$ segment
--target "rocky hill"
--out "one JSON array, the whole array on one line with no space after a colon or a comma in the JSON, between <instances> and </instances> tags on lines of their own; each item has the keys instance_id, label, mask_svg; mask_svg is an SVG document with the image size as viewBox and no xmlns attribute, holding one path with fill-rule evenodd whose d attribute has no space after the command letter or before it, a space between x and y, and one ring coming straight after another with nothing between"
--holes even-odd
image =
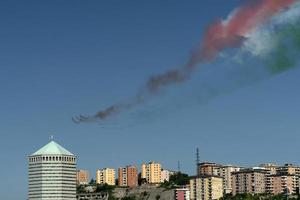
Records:
<instances>
[{"instance_id":1,"label":"rocky hill","mask_svg":"<svg viewBox=\"0 0 300 200\"><path fill-rule=\"evenodd\" d=\"M154 186L139 186L141 187L131 188L115 188L113 192L113 196L117 199L121 199L125 197L135 197L136 200L173 200L174 198L174 190L166 190L166 189Z\"/></svg>"}]
</instances>

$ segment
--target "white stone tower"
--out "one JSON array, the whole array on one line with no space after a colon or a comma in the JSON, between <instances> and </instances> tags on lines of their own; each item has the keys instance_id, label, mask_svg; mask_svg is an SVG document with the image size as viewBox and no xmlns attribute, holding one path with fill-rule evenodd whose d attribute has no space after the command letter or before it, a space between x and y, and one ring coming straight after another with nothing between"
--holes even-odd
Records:
<instances>
[{"instance_id":1,"label":"white stone tower","mask_svg":"<svg viewBox=\"0 0 300 200\"><path fill-rule=\"evenodd\" d=\"M76 200L76 156L71 153L55 142L52 141L28 157L29 165L29 187L28 200Z\"/></svg>"}]
</instances>

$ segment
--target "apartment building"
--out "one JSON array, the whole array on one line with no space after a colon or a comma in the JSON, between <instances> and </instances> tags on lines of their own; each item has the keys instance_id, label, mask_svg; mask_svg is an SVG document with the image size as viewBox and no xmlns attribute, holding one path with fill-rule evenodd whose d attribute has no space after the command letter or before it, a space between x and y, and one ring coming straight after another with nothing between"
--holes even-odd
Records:
<instances>
[{"instance_id":1,"label":"apartment building","mask_svg":"<svg viewBox=\"0 0 300 200\"><path fill-rule=\"evenodd\" d=\"M222 166L222 165L216 163L210 162L202 162L204 163L199 163L197 166L197 170L198 176L209 176L213 175L216 176L220 176L220 170Z\"/></svg>"},{"instance_id":2,"label":"apartment building","mask_svg":"<svg viewBox=\"0 0 300 200\"><path fill-rule=\"evenodd\" d=\"M132 187L136 187L138 184L138 171L136 167L134 166L127 166L125 167L120 167L118 170L118 185L121 186Z\"/></svg>"},{"instance_id":3,"label":"apartment building","mask_svg":"<svg viewBox=\"0 0 300 200\"><path fill-rule=\"evenodd\" d=\"M286 164L283 166L281 166L277 168L276 173L278 174L291 175L295 175L300 176L300 167L298 166L296 166L292 164Z\"/></svg>"},{"instance_id":4,"label":"apartment building","mask_svg":"<svg viewBox=\"0 0 300 200\"><path fill-rule=\"evenodd\" d=\"M267 188L271 188L266 192L273 194L293 194L297 193L299 177L295 175L284 175L276 174L274 175L270 175L268 180L270 181L267 184L271 185Z\"/></svg>"},{"instance_id":5,"label":"apartment building","mask_svg":"<svg viewBox=\"0 0 300 200\"><path fill-rule=\"evenodd\" d=\"M76 175L77 185L87 185L89 182L89 172L86 170L77 170Z\"/></svg>"},{"instance_id":6,"label":"apartment building","mask_svg":"<svg viewBox=\"0 0 300 200\"><path fill-rule=\"evenodd\" d=\"M223 185L224 193L227 194L232 193L232 172L238 172L240 169L241 168L236 166L230 165L223 165L225 166L221 166L219 172L218 172L223 179Z\"/></svg>"},{"instance_id":7,"label":"apartment building","mask_svg":"<svg viewBox=\"0 0 300 200\"><path fill-rule=\"evenodd\" d=\"M96 172L96 183L98 184L102 184L115 185L115 170L110 168L105 168L103 169L98 169Z\"/></svg>"},{"instance_id":8,"label":"apartment building","mask_svg":"<svg viewBox=\"0 0 300 200\"><path fill-rule=\"evenodd\" d=\"M230 173L232 174L232 194L234 195L244 193L254 194L258 194L265 193L266 191L266 184L267 170L264 168L257 167L253 168L243 169L242 170Z\"/></svg>"},{"instance_id":9,"label":"apartment building","mask_svg":"<svg viewBox=\"0 0 300 200\"><path fill-rule=\"evenodd\" d=\"M176 172L174 171L163 169L161 171L161 182L169 181L170 180L170 176L174 175Z\"/></svg>"},{"instance_id":10,"label":"apartment building","mask_svg":"<svg viewBox=\"0 0 300 200\"><path fill-rule=\"evenodd\" d=\"M186 188L176 188L174 191L174 199L177 200L190 200L190 190Z\"/></svg>"},{"instance_id":11,"label":"apartment building","mask_svg":"<svg viewBox=\"0 0 300 200\"><path fill-rule=\"evenodd\" d=\"M154 184L161 183L161 164L159 163L154 162L150 162L147 164L142 164L141 169L141 178L142 178L146 179L147 183Z\"/></svg>"},{"instance_id":12,"label":"apartment building","mask_svg":"<svg viewBox=\"0 0 300 200\"><path fill-rule=\"evenodd\" d=\"M201 176L195 177L190 179L190 199L193 200L207 200L218 199L222 197L223 197L224 192L223 191L223 178L219 176L211 175L207 176Z\"/></svg>"},{"instance_id":13,"label":"apartment building","mask_svg":"<svg viewBox=\"0 0 300 200\"><path fill-rule=\"evenodd\" d=\"M211 176L211 175L215 176L219 176L223 178L223 187L224 193L231 193L232 191L232 180L231 173L234 172L241 170L239 169L241 168L236 166L230 165L223 165L211 162L202 162L204 163L199 163L197 167L198 167L197 172L198 172L198 176Z\"/></svg>"}]
</instances>

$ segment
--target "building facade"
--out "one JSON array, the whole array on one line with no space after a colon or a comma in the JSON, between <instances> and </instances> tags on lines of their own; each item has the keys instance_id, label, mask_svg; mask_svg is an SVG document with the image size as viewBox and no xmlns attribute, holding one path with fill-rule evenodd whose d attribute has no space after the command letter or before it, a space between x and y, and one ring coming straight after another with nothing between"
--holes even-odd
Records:
<instances>
[{"instance_id":1,"label":"building facade","mask_svg":"<svg viewBox=\"0 0 300 200\"><path fill-rule=\"evenodd\" d=\"M286 164L283 166L277 167L277 169L276 173L278 174L289 175L293 175L300 176L300 167L298 166L296 166L292 164Z\"/></svg>"},{"instance_id":2,"label":"building facade","mask_svg":"<svg viewBox=\"0 0 300 200\"><path fill-rule=\"evenodd\" d=\"M138 171L136 167L134 166L128 166L126 167L122 167L118 169L118 185L121 186L132 187L136 187L138 184Z\"/></svg>"},{"instance_id":3,"label":"building facade","mask_svg":"<svg viewBox=\"0 0 300 200\"><path fill-rule=\"evenodd\" d=\"M220 167L220 171L219 173L220 175L223 179L223 187L224 187L223 189L225 194L233 193L232 192L232 172L236 172L240 170L240 167L229 165L225 165Z\"/></svg>"},{"instance_id":4,"label":"building facade","mask_svg":"<svg viewBox=\"0 0 300 200\"><path fill-rule=\"evenodd\" d=\"M96 172L96 183L98 184L102 184L115 185L115 170L111 168L105 168L103 169L98 169Z\"/></svg>"},{"instance_id":5,"label":"building facade","mask_svg":"<svg viewBox=\"0 0 300 200\"><path fill-rule=\"evenodd\" d=\"M220 176L220 172L222 165L216 163L210 162L202 162L204 163L199 163L197 166L197 170L198 176Z\"/></svg>"},{"instance_id":6,"label":"building facade","mask_svg":"<svg viewBox=\"0 0 300 200\"><path fill-rule=\"evenodd\" d=\"M219 176L209 175L211 176L205 176L195 177L191 179L190 180L190 199L193 200L206 200L219 199L224 196L223 185L223 178Z\"/></svg>"},{"instance_id":7,"label":"building facade","mask_svg":"<svg viewBox=\"0 0 300 200\"><path fill-rule=\"evenodd\" d=\"M177 200L190 200L190 190L186 188L176 188L174 191L174 199Z\"/></svg>"},{"instance_id":8,"label":"building facade","mask_svg":"<svg viewBox=\"0 0 300 200\"><path fill-rule=\"evenodd\" d=\"M29 165L29 171L28 175L29 179L28 184L29 182L28 200L76 200L76 156L71 153L55 142L52 141L28 157Z\"/></svg>"},{"instance_id":9,"label":"building facade","mask_svg":"<svg viewBox=\"0 0 300 200\"><path fill-rule=\"evenodd\" d=\"M167 181L167 183L170 179L170 176L174 175L176 172L170 170L164 169L162 169L161 172L161 182L163 182Z\"/></svg>"},{"instance_id":10,"label":"building facade","mask_svg":"<svg viewBox=\"0 0 300 200\"><path fill-rule=\"evenodd\" d=\"M162 183L161 182L161 163L151 162L147 164L142 164L141 169L142 169L141 174L141 178L142 178L146 179L147 183L154 184Z\"/></svg>"},{"instance_id":11,"label":"building facade","mask_svg":"<svg viewBox=\"0 0 300 200\"><path fill-rule=\"evenodd\" d=\"M232 172L232 193L233 195L245 193L254 194L258 194L265 193L266 191L266 184L267 170L263 168L249 168L247 169L243 169L239 171L235 172Z\"/></svg>"},{"instance_id":12,"label":"building facade","mask_svg":"<svg viewBox=\"0 0 300 200\"><path fill-rule=\"evenodd\" d=\"M89 172L86 170L77 170L76 175L77 181L77 185L87 185L89 182Z\"/></svg>"}]
</instances>

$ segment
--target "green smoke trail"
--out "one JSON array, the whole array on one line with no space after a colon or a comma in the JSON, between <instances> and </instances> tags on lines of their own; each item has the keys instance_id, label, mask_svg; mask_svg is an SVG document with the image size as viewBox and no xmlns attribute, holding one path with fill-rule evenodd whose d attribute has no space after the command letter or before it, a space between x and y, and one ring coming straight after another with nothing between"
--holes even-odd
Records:
<instances>
[{"instance_id":1,"label":"green smoke trail","mask_svg":"<svg viewBox=\"0 0 300 200\"><path fill-rule=\"evenodd\" d=\"M298 56L299 58L300 52L300 26L292 25L288 25L284 30L277 32L274 38L279 43L271 55L271 57L269 63L269 68L271 75L275 75L284 72L293 68L296 67Z\"/></svg>"}]
</instances>

